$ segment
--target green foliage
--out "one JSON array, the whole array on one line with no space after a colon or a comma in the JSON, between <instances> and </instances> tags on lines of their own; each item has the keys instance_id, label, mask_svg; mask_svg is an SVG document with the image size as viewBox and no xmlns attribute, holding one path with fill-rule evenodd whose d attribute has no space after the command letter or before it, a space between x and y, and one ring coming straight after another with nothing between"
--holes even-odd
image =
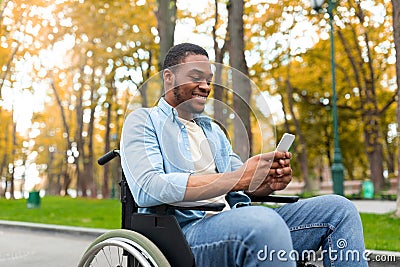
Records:
<instances>
[{"instance_id":1,"label":"green foliage","mask_svg":"<svg viewBox=\"0 0 400 267\"><path fill-rule=\"evenodd\" d=\"M288 130L294 132L299 131L294 126L294 120L289 112L288 98L293 99L295 114L300 123L300 132L305 138L305 146L307 150L309 169L317 177L322 166L331 166L333 157L332 108L331 63L328 16L314 12L297 2L288 0L275 4L264 4L269 8L265 9L259 6L248 7L248 12L256 17L248 19L248 29L255 29L248 35L252 42L249 53L255 57L262 57L249 70L259 87L269 91L272 95L279 94L283 100L286 120L277 125L278 136ZM392 172L397 149L393 139L384 144L389 135L388 125L395 123L393 96L395 92L395 65L393 61L393 50L387 48L386 44L393 43L391 16L384 16L381 21L375 17L372 10L356 3L340 2L335 10L335 21L334 25L337 104L338 105L340 146L342 150L343 161L348 179L363 179L370 176L372 167L382 161L372 161L368 153L375 153L377 142L385 146L383 158L385 167ZM319 35L314 45L308 47L312 38L308 42L301 42L305 35L310 34L306 26L302 32L299 28L300 23L310 23L314 25ZM390 2L376 1L373 4L385 6L386 12L391 13ZM290 96L287 92L288 82L294 90ZM265 24L257 24L257 18L265 20ZM302 145L297 138L295 145ZM264 16L256 16L261 12L265 12ZM367 132L369 140L364 140ZM364 17L356 17L362 13Z\"/></svg>"}]
</instances>

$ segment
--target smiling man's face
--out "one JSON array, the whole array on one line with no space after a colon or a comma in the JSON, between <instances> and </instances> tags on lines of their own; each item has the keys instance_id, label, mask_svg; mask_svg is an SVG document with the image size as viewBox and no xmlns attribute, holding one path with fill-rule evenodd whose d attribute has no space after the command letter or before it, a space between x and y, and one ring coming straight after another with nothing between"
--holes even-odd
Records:
<instances>
[{"instance_id":1,"label":"smiling man's face","mask_svg":"<svg viewBox=\"0 0 400 267\"><path fill-rule=\"evenodd\" d=\"M169 70L164 70L164 82L166 90L165 99L169 104L177 109L179 116L185 119L191 120L193 115L194 114L203 112L207 98L211 90L210 85L213 75L211 68L211 65L208 58L203 55L194 55L190 54L185 59L183 63L175 67L173 71Z\"/></svg>"}]
</instances>

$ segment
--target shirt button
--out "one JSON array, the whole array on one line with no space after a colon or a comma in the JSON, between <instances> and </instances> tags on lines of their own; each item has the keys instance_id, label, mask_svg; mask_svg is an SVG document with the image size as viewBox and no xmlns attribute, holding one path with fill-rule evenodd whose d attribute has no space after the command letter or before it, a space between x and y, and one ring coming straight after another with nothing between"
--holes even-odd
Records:
<instances>
[{"instance_id":1,"label":"shirt button","mask_svg":"<svg viewBox=\"0 0 400 267\"><path fill-rule=\"evenodd\" d=\"M194 170L189 170L189 171L192 175L194 172Z\"/></svg>"},{"instance_id":2,"label":"shirt button","mask_svg":"<svg viewBox=\"0 0 400 267\"><path fill-rule=\"evenodd\" d=\"M181 129L184 129L186 127L183 125L182 124Z\"/></svg>"}]
</instances>

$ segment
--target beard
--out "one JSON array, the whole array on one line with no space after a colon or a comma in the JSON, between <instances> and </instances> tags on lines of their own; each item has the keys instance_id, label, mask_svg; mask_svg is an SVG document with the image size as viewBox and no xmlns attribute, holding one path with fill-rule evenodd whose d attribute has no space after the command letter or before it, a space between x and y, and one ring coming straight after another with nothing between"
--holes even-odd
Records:
<instances>
[{"instance_id":1,"label":"beard","mask_svg":"<svg viewBox=\"0 0 400 267\"><path fill-rule=\"evenodd\" d=\"M177 103L180 103L176 108L191 114L199 114L203 112L204 111L204 107L202 108L196 108L195 105L195 100L193 99L189 99L185 100L184 101L185 97L183 97L181 91L186 89L181 88L181 86L176 83L175 84L173 90L174 97Z\"/></svg>"},{"instance_id":2,"label":"beard","mask_svg":"<svg viewBox=\"0 0 400 267\"><path fill-rule=\"evenodd\" d=\"M176 80L174 85L173 92L175 98L178 103L183 101L183 98L180 92L179 93L180 87L180 86L176 84Z\"/></svg>"}]
</instances>

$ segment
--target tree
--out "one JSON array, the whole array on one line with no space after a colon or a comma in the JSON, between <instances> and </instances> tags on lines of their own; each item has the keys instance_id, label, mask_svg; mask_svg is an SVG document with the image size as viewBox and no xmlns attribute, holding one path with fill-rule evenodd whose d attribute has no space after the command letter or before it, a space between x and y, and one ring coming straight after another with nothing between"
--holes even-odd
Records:
<instances>
[{"instance_id":1,"label":"tree","mask_svg":"<svg viewBox=\"0 0 400 267\"><path fill-rule=\"evenodd\" d=\"M234 132L233 147L242 160L247 159L252 153L251 149L252 145L252 136L250 118L250 107L251 89L248 77L248 69L244 53L245 49L243 20L244 2L242 0L238 1L229 1L228 14L229 39L230 43L229 48L229 53L230 65L233 69L232 75L233 107L238 117L234 121Z\"/></svg>"},{"instance_id":2,"label":"tree","mask_svg":"<svg viewBox=\"0 0 400 267\"><path fill-rule=\"evenodd\" d=\"M86 1L81 3L75 2L67 2L59 5L57 10L65 15L65 19L70 19L70 24L60 19L58 33L55 39L59 41L68 38L74 40L74 44L66 53L66 60L64 64L53 68L59 68L56 86L61 98L62 103L70 102L70 105L64 106L69 111L70 144L67 153L77 149L76 157L70 158L78 177L78 189L84 197L89 190L92 197L97 196L97 192L100 187L103 197L107 197L109 193L108 185L111 178L108 167L104 169L102 180L96 177L99 171L94 164L96 157L112 147L118 147L120 126L122 117L131 96L139 92L141 96L141 102L145 107L149 99L145 90L138 91L143 81L156 71L152 61L153 55L158 55L158 49L155 18L153 13L154 1L147 1L150 6L137 4L135 2L125 3L118 1L110 3L106 1ZM50 46L58 46L57 42L52 42ZM100 139L103 140L104 144L95 141ZM141 16L148 18L144 23Z\"/></svg>"},{"instance_id":3,"label":"tree","mask_svg":"<svg viewBox=\"0 0 400 267\"><path fill-rule=\"evenodd\" d=\"M396 52L396 76L397 88L400 88L400 2L395 0L392 1L393 11L393 20L394 40ZM396 209L395 213L397 217L400 217L400 148L398 151L398 175L397 173L398 187ZM397 93L397 137L399 141L400 129L400 90L398 90Z\"/></svg>"},{"instance_id":4,"label":"tree","mask_svg":"<svg viewBox=\"0 0 400 267\"><path fill-rule=\"evenodd\" d=\"M293 88L290 81L290 76L288 75L285 80L287 96L287 108L292 119L294 127L298 140L296 148L297 153L298 151L298 156L302 177L305 183L304 190L306 192L311 192L316 189L313 185L314 184L310 178L308 172L308 157L306 141L300 126L300 123L294 110L293 92ZM291 132L288 126L286 131ZM287 116L285 114L285 119Z\"/></svg>"},{"instance_id":5,"label":"tree","mask_svg":"<svg viewBox=\"0 0 400 267\"><path fill-rule=\"evenodd\" d=\"M176 19L177 8L176 4L176 0L157 0L158 6L156 13L159 37L160 39L159 53L158 64L158 69L161 70L162 68L162 64L167 53L169 49L173 46L174 42L174 38Z\"/></svg>"},{"instance_id":6,"label":"tree","mask_svg":"<svg viewBox=\"0 0 400 267\"><path fill-rule=\"evenodd\" d=\"M37 0L28 2L15 0L16 1L5 1L1 2L0 11L0 30L1 34L0 63L2 67L0 73L0 105L1 113L9 113L10 121L4 120L6 126L12 121L13 127L6 127L7 131L4 133L5 149L1 150L2 156L2 160L1 173L10 166L9 170L5 170L6 177L11 176L12 180L14 179L16 174L14 171L18 166L22 173L18 178L23 186L25 177L24 169L26 164L27 153L32 153L31 148L26 142L31 142L35 138L29 137L29 122L32 110L23 110L27 107L21 107L19 100L24 97L32 96L40 82L40 78L34 75L35 71L34 64L42 47L41 36L47 33L48 28L45 25L43 15L44 10L50 5L47 1ZM16 115L22 111L26 111L24 117ZM15 181L8 182L13 187ZM25 119L23 125L21 123L21 118ZM13 197L13 190L11 190L11 197ZM11 144L9 149L7 143ZM7 156L2 153L7 153Z\"/></svg>"},{"instance_id":7,"label":"tree","mask_svg":"<svg viewBox=\"0 0 400 267\"><path fill-rule=\"evenodd\" d=\"M222 125L227 125L226 120L226 116L224 112L224 108L221 104L227 102L227 91L223 88L222 75L222 68L223 60L229 46L229 25L227 28L228 33L222 38L223 42L222 47L219 47L219 36L217 36L217 32L222 25L219 10L219 5L218 0L215 0L214 3L215 9L214 20L214 24L212 28L213 46L214 51L215 55L216 68L214 78L213 95L215 100L214 103L214 120L218 122Z\"/></svg>"},{"instance_id":8,"label":"tree","mask_svg":"<svg viewBox=\"0 0 400 267\"><path fill-rule=\"evenodd\" d=\"M391 40L390 36L381 33L390 31L389 19L380 20L373 16L372 10L359 2L340 2L335 12L336 50L335 56L336 60L339 116L341 122L339 128L345 167L349 178L363 179L370 176L376 181L377 192L382 187L384 154L381 146L386 138L387 126L391 123L387 114L391 112L394 93L390 82L393 66L388 59L391 55L391 50L387 48ZM330 111L331 97L329 66L329 42L326 41L329 30L326 17L308 14L298 1L286 1L277 5L269 5L267 10L271 10L270 16L264 15L268 22L254 29L252 39L255 47L262 47L262 43L254 42L266 36L273 43L265 47L271 49L259 49L256 55L265 60L262 64L255 64L253 68L271 73L272 79L269 83L274 92L283 92L286 87L282 73L286 72L287 65L292 64L291 84L293 88L293 97L296 114L300 121L302 130L307 137L308 155L311 168L315 169L315 162L331 162L331 147L331 125L327 119ZM320 148L312 144L318 138L315 133L327 132ZM308 48L305 42L298 42L302 45L297 45L296 32L300 39L310 35ZM320 36L315 36L311 30L313 23L320 32ZM294 118L290 116L289 124L294 124ZM363 148L351 142L352 138L358 144L362 144ZM355 153L354 149L358 150L357 158L351 155ZM317 160L318 155L323 155L323 160ZM370 175L365 168L369 165ZM343 123L348 119L352 123ZM367 158L370 164L364 163ZM276 19L273 15L282 17ZM351 76L348 70L352 70ZM380 1L379 5L385 4Z\"/></svg>"},{"instance_id":9,"label":"tree","mask_svg":"<svg viewBox=\"0 0 400 267\"><path fill-rule=\"evenodd\" d=\"M300 110L301 92L307 90L302 88L298 88L298 82L304 80L305 76L300 73L298 61L306 48L304 44L300 47L296 46L297 39L303 38L295 35L300 31L294 22L300 23L304 22L303 10L299 8L299 2L291 1L285 1L285 3L261 5L257 4L253 7L248 7L249 16L247 28L250 29L247 38L253 40L250 51L255 58L262 58L250 68L250 73L254 73L252 79L259 83L260 88L264 88L268 91L270 96L278 95L283 107L283 118L276 120L277 130L277 137L281 136L285 131L295 133L297 137L293 148L295 152L295 160L292 161L294 172L294 176L300 176L305 182L305 186L304 191L310 191L319 185L314 182L314 175L309 169L311 168L316 169L315 163L323 164L324 161L320 159L314 159L315 153L308 153L308 147L311 151L309 134L310 124L320 118L325 118L317 116L314 120L309 120L307 114ZM312 114L310 117L315 117L315 110ZM317 154L316 157L321 157L321 154ZM304 107L309 110L309 105ZM316 127L317 123L310 127ZM312 163L309 167L308 161Z\"/></svg>"},{"instance_id":10,"label":"tree","mask_svg":"<svg viewBox=\"0 0 400 267\"><path fill-rule=\"evenodd\" d=\"M234 130L234 147L238 146L244 159L251 153L259 153L258 144L263 142L256 133L253 104L256 97L248 84L248 77L263 91L263 95L282 101L285 118L279 117L276 121L277 134L271 137L279 136L286 130L296 132L296 152L293 161L294 176L300 176L313 182L331 162L332 144L330 69L329 43L325 38L329 29L322 14L310 13L304 2L285 0L278 3L253 1L215 1L200 14L188 9L183 11L177 1L114 1L96 0L51 2L42 0L26 1L3 1L0 10L0 30L2 35L0 50L0 95L0 125L5 131L0 132L0 160L2 176L10 176L9 168L15 160L10 158L14 148L16 162L24 162L28 152L39 152L36 161L42 174L48 181L49 192L67 192L70 187L83 192L90 191L93 197L101 190L103 197L109 196L110 184L114 183L118 166L98 167L94 162L97 157L118 145L125 111L140 106L151 106L160 96L160 85L142 84L157 72L167 50L173 45L175 24L188 22L196 24L195 32L202 35L213 35L213 44L205 48L214 50L216 63L231 63L231 67L244 74L233 77L216 69L215 80L222 87L214 86L214 98L234 108L244 131L232 126L232 114L221 106L214 106L214 119L224 125L230 133ZM396 93L394 87L393 40L391 34L392 17L386 16L380 21L362 1L339 2L335 15L336 58L340 140L347 179L362 179L370 175L368 148L373 147L378 155L380 144L384 168L394 175L398 151L393 133ZM17 131L17 146L12 146L12 111L6 91L21 81L20 76L25 77L24 92L34 95L37 88L48 88L43 107L32 116L32 129L41 132L33 138ZM30 71L20 75L16 67L23 62ZM391 12L387 2L378 0L373 4L386 6L387 13ZM34 141L34 147L25 150L24 141ZM371 137L372 143L366 143L366 131ZM47 12L33 17L26 15ZM378 122L371 127L371 119Z\"/></svg>"},{"instance_id":11,"label":"tree","mask_svg":"<svg viewBox=\"0 0 400 267\"><path fill-rule=\"evenodd\" d=\"M369 161L371 173L371 177L374 183L375 189L378 191L382 190L384 185L383 168L383 158L381 128L379 116L381 112L378 107L377 92L376 93L377 81L377 76L373 65L376 61L370 48L371 31L364 28L366 15L366 11L361 8L360 3L356 3L354 7L357 19L359 20L359 24L348 24L350 30L354 38L344 38L342 30L337 31L339 37L352 68L355 79L356 85L360 90L360 102L361 116L364 126L364 137L366 149L366 153ZM363 46L355 37L361 35L368 45Z\"/></svg>"}]
</instances>

